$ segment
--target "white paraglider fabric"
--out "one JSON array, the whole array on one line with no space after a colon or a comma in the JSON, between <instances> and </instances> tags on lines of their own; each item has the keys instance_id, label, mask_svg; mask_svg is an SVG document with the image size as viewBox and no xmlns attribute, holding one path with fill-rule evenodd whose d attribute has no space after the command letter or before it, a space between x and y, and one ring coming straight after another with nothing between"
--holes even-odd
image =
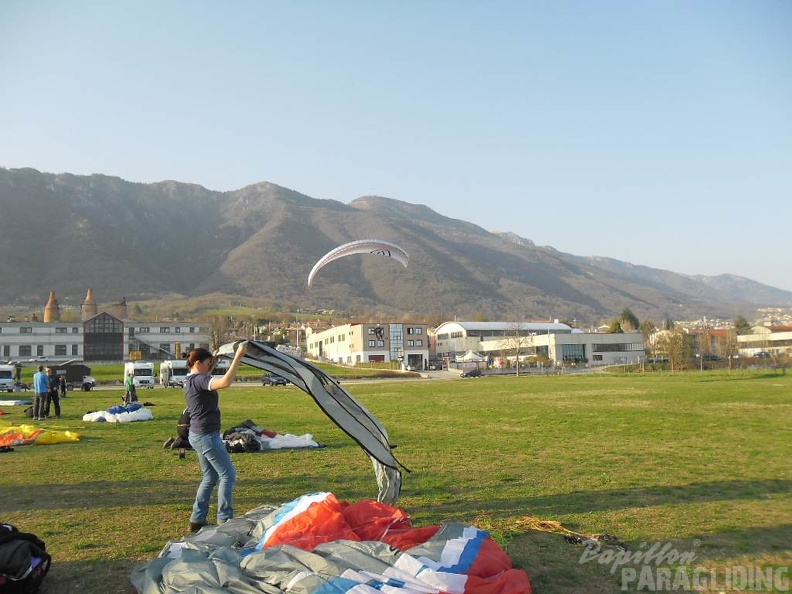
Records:
<instances>
[{"instance_id":1,"label":"white paraglider fabric","mask_svg":"<svg viewBox=\"0 0 792 594\"><path fill-rule=\"evenodd\" d=\"M372 239L364 239L350 242L337 247L326 254L316 262L309 274L308 279L308 287L311 288L314 277L324 266L340 258L351 255L362 254L370 254L379 255L395 259L405 267L409 264L409 255L400 247L387 241Z\"/></svg>"}]
</instances>

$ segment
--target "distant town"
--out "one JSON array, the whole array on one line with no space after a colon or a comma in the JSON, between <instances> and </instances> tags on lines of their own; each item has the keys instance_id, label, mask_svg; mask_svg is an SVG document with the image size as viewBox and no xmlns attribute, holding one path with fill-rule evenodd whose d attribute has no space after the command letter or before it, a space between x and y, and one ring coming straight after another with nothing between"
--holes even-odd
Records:
<instances>
[{"instance_id":1,"label":"distant town","mask_svg":"<svg viewBox=\"0 0 792 594\"><path fill-rule=\"evenodd\" d=\"M608 322L597 327L578 327L577 320L557 319L489 320L421 319L419 315L358 319L333 310L319 309L285 313L241 308L200 316L150 316L137 305L121 301L100 306L89 288L80 306L61 306L55 293L51 292L43 310L16 317L10 314L0 326L0 352L5 364L35 365L44 362L146 362L149 379L154 379L153 363L182 360L195 347L217 349L222 343L242 337L268 342L294 351L295 356L353 366L361 364L393 364L405 371L492 369L585 369L615 365L668 364L675 369L761 364L786 367L792 348L792 308L761 308L754 320L709 318L656 322L638 319L628 308Z\"/></svg>"}]
</instances>

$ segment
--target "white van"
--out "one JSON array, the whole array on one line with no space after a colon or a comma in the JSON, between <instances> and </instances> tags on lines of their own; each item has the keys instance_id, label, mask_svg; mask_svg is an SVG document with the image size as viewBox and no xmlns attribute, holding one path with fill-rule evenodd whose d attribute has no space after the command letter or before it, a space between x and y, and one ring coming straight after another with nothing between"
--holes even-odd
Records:
<instances>
[{"instance_id":1,"label":"white van","mask_svg":"<svg viewBox=\"0 0 792 594\"><path fill-rule=\"evenodd\" d=\"M159 380L161 385L166 388L171 387L183 387L184 382L189 371L188 362L184 359L165 360L160 364L159 371Z\"/></svg>"},{"instance_id":2,"label":"white van","mask_svg":"<svg viewBox=\"0 0 792 594\"><path fill-rule=\"evenodd\" d=\"M14 376L16 368L14 365L2 364L0 367L0 391L13 392L15 384Z\"/></svg>"},{"instance_id":3,"label":"white van","mask_svg":"<svg viewBox=\"0 0 792 594\"><path fill-rule=\"evenodd\" d=\"M144 388L152 389L154 388L155 380L154 363L141 361L134 361L125 363L124 372L124 380L131 372L134 379L135 388Z\"/></svg>"}]
</instances>

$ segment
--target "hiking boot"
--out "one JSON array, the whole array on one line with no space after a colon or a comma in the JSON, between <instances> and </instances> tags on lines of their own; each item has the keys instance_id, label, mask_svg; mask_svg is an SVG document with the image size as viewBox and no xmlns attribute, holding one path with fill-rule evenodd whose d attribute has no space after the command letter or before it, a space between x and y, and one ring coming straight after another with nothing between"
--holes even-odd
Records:
<instances>
[{"instance_id":1,"label":"hiking boot","mask_svg":"<svg viewBox=\"0 0 792 594\"><path fill-rule=\"evenodd\" d=\"M197 532L207 525L206 523L194 522L190 521L189 526L189 531L193 533Z\"/></svg>"}]
</instances>

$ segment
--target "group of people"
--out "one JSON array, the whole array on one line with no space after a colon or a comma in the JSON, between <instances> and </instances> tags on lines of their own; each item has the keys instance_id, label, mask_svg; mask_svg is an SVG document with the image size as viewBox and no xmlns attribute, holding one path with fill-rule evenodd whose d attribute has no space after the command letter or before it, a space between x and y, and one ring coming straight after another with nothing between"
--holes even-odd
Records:
<instances>
[{"instance_id":1,"label":"group of people","mask_svg":"<svg viewBox=\"0 0 792 594\"><path fill-rule=\"evenodd\" d=\"M66 397L67 388L65 378L61 375L56 374L54 369L49 367L45 368L43 365L39 365L33 379L35 394L33 413L33 420L45 420L51 416L51 410L54 405L55 418L61 418L61 410L60 399Z\"/></svg>"}]
</instances>

